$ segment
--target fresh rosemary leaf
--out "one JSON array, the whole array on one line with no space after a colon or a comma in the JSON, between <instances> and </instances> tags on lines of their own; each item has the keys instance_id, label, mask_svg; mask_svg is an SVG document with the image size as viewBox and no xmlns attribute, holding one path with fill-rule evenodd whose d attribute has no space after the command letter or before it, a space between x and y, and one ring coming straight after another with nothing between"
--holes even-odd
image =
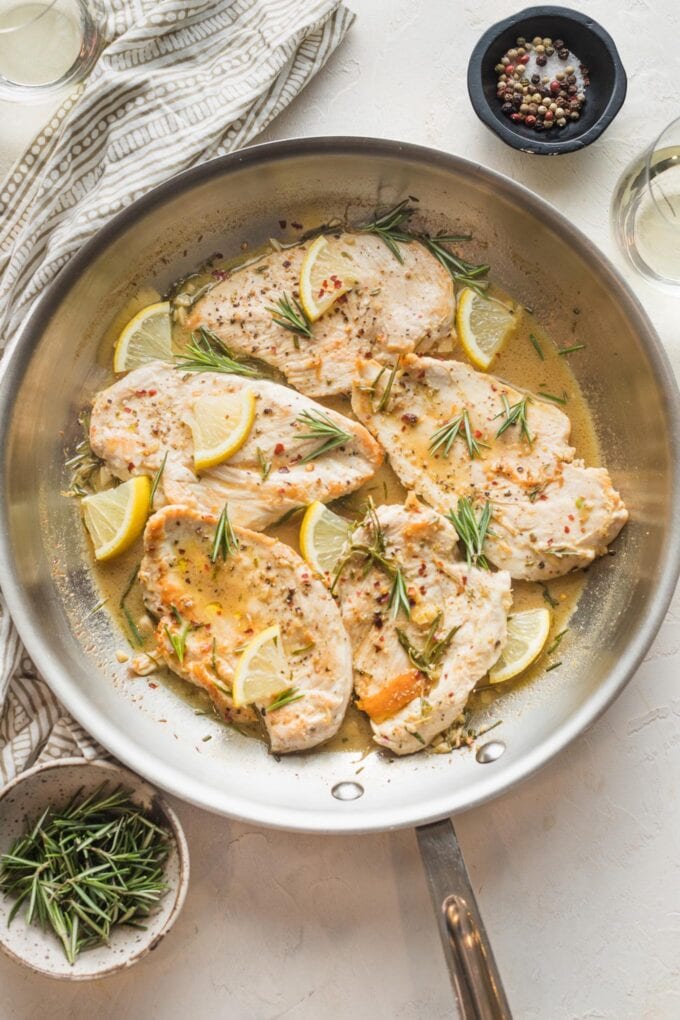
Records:
<instances>
[{"instance_id":1,"label":"fresh rosemary leaf","mask_svg":"<svg viewBox=\"0 0 680 1020\"><path fill-rule=\"evenodd\" d=\"M214 565L220 557L226 562L228 556L239 548L239 541L234 531L229 516L228 505L226 502L219 517L213 541L210 558Z\"/></svg>"},{"instance_id":2,"label":"fresh rosemary leaf","mask_svg":"<svg viewBox=\"0 0 680 1020\"><path fill-rule=\"evenodd\" d=\"M186 348L184 354L177 357L175 361L175 366L179 371L200 373L207 372L213 372L255 377L260 374L256 368L244 361L239 360L226 344L213 332L201 325L196 332L192 332L192 341Z\"/></svg>"},{"instance_id":3,"label":"fresh rosemary leaf","mask_svg":"<svg viewBox=\"0 0 680 1020\"><path fill-rule=\"evenodd\" d=\"M393 386L400 363L400 357L398 357L394 365L390 370L388 378L378 403L374 409L375 413L379 413L386 412L389 407L389 403ZM374 392L381 377L386 369L382 368L373 383Z\"/></svg>"},{"instance_id":4,"label":"fresh rosemary leaf","mask_svg":"<svg viewBox=\"0 0 680 1020\"><path fill-rule=\"evenodd\" d=\"M268 714L296 701L300 700L305 695L298 691L296 687L291 686L280 692L266 709L264 714Z\"/></svg>"},{"instance_id":5,"label":"fresh rosemary leaf","mask_svg":"<svg viewBox=\"0 0 680 1020\"><path fill-rule=\"evenodd\" d=\"M257 453L258 463L262 482L266 481L272 469L272 461L267 461L264 453L258 446L256 452Z\"/></svg>"},{"instance_id":6,"label":"fresh rosemary leaf","mask_svg":"<svg viewBox=\"0 0 680 1020\"><path fill-rule=\"evenodd\" d=\"M293 507L288 510L276 521L276 525L281 525L287 522L294 516L302 512L306 509L305 505L302 505Z\"/></svg>"},{"instance_id":7,"label":"fresh rosemary leaf","mask_svg":"<svg viewBox=\"0 0 680 1020\"><path fill-rule=\"evenodd\" d=\"M153 511L154 498L164 471L166 464L168 455L168 451L166 451L159 468L154 476L149 499L149 509Z\"/></svg>"},{"instance_id":8,"label":"fresh rosemary leaf","mask_svg":"<svg viewBox=\"0 0 680 1020\"><path fill-rule=\"evenodd\" d=\"M554 598L551 593L547 585L543 582L539 582L542 592L544 601L552 608L557 608L559 605L559 601Z\"/></svg>"},{"instance_id":9,"label":"fresh rosemary leaf","mask_svg":"<svg viewBox=\"0 0 680 1020\"><path fill-rule=\"evenodd\" d=\"M319 441L320 445L305 456L299 463L305 464L343 445L351 440L351 435L338 426L327 413L320 411L305 411L297 417L297 422L307 427L308 431L297 436L298 441L315 440Z\"/></svg>"},{"instance_id":10,"label":"fresh rosemary leaf","mask_svg":"<svg viewBox=\"0 0 680 1020\"><path fill-rule=\"evenodd\" d=\"M548 672L558 668L562 665L561 661L554 663L547 667L546 668L545 672Z\"/></svg>"},{"instance_id":11,"label":"fresh rosemary leaf","mask_svg":"<svg viewBox=\"0 0 680 1020\"><path fill-rule=\"evenodd\" d=\"M448 518L452 522L465 549L468 566L474 566L488 570L490 565L483 553L483 549L487 536L494 535L490 528L493 511L491 502L487 500L484 505L478 518L471 500L467 497L460 497L457 506L457 512L449 511Z\"/></svg>"},{"instance_id":12,"label":"fresh rosemary leaf","mask_svg":"<svg viewBox=\"0 0 680 1020\"><path fill-rule=\"evenodd\" d=\"M466 408L461 414L451 419L433 433L430 439L429 449L433 455L443 448L443 456L448 456L455 439L459 436L464 439L471 459L479 457L481 453L481 448L486 444L479 443L472 433L468 412Z\"/></svg>"},{"instance_id":13,"label":"fresh rosemary leaf","mask_svg":"<svg viewBox=\"0 0 680 1020\"><path fill-rule=\"evenodd\" d=\"M563 639L568 632L568 628L566 628L557 634L553 640L550 645L546 650L545 654L549 655L555 652L560 645Z\"/></svg>"},{"instance_id":14,"label":"fresh rosemary leaf","mask_svg":"<svg viewBox=\"0 0 680 1020\"><path fill-rule=\"evenodd\" d=\"M537 395L542 398L549 401L562 405L566 404L568 400L568 395L565 390L561 397L556 395L541 391L539 391Z\"/></svg>"},{"instance_id":15,"label":"fresh rosemary leaf","mask_svg":"<svg viewBox=\"0 0 680 1020\"><path fill-rule=\"evenodd\" d=\"M122 594L119 601L119 607L123 614L133 639L132 644L141 648L144 642L141 634L126 604L127 599L138 577L139 571L141 566L141 562L136 565Z\"/></svg>"},{"instance_id":16,"label":"fresh rosemary leaf","mask_svg":"<svg viewBox=\"0 0 680 1020\"><path fill-rule=\"evenodd\" d=\"M566 348L562 348L558 350L558 356L565 356L569 354L586 348L586 344L578 344Z\"/></svg>"},{"instance_id":17,"label":"fresh rosemary leaf","mask_svg":"<svg viewBox=\"0 0 680 1020\"><path fill-rule=\"evenodd\" d=\"M164 629L167 637L171 644L177 658L182 665L186 652L186 640L189 633L193 628L190 622L184 620L175 606L170 606L180 629L177 633L172 633L166 624Z\"/></svg>"},{"instance_id":18,"label":"fresh rosemary leaf","mask_svg":"<svg viewBox=\"0 0 680 1020\"><path fill-rule=\"evenodd\" d=\"M394 571L388 604L393 618L396 618L399 614L400 610L403 610L406 616L410 618L410 603L407 591L405 579L401 567L397 567Z\"/></svg>"},{"instance_id":19,"label":"fresh rosemary leaf","mask_svg":"<svg viewBox=\"0 0 680 1020\"><path fill-rule=\"evenodd\" d=\"M499 427L496 433L496 438L498 438L510 427L514 425L519 425L520 437L524 439L530 444L534 441L528 426L527 417L527 405L529 401L529 396L522 397L515 405L510 405L504 393L502 396L503 409L495 418L504 417L505 419Z\"/></svg>"},{"instance_id":20,"label":"fresh rosemary leaf","mask_svg":"<svg viewBox=\"0 0 680 1020\"><path fill-rule=\"evenodd\" d=\"M297 300L284 293L275 306L266 309L271 315L274 323L295 334L309 338L313 337L310 320L302 307Z\"/></svg>"},{"instance_id":21,"label":"fresh rosemary leaf","mask_svg":"<svg viewBox=\"0 0 680 1020\"><path fill-rule=\"evenodd\" d=\"M533 333L529 333L529 339L532 345L536 351L541 360L545 360L544 354L542 349L540 343L537 338Z\"/></svg>"}]
</instances>

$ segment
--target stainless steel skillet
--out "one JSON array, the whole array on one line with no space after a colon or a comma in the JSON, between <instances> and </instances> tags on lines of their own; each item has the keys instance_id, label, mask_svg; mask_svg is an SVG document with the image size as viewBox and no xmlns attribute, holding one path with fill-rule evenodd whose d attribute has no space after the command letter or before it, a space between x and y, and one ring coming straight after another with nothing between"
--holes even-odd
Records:
<instances>
[{"instance_id":1,"label":"stainless steel skillet","mask_svg":"<svg viewBox=\"0 0 680 1020\"><path fill-rule=\"evenodd\" d=\"M631 677L661 623L680 569L678 474L679 400L671 370L649 322L622 280L589 241L548 205L503 177L448 154L388 141L323 137L264 145L202 165L170 181L121 212L75 257L34 311L15 344L0 386L0 474L0 581L21 636L42 673L71 713L119 759L168 791L211 810L263 825L318 832L367 831L430 823L493 797L545 763L599 716ZM470 253L490 260L495 278L534 312L558 341L583 340L588 346L572 363L594 412L604 458L633 515L612 556L591 569L588 586L572 624L575 637L560 669L534 685L507 692L493 711L504 723L496 732L507 748L498 760L482 765L469 753L388 761L373 755L359 765L350 753L322 753L274 761L259 745L215 724L211 742L201 743L208 724L170 690L130 680L114 655L123 640L105 612L91 613L99 598L87 565L76 505L60 495L65 487L64 449L77 435L77 413L106 379L111 354L105 334L117 312L143 283L161 290L213 251L236 252L243 241L254 245L300 222L306 229L339 213L360 216L369 208L415 194L428 223L472 232ZM469 924L470 891L456 886L469 903L451 902L441 920L459 934L460 996L472 1015L486 1015L469 990L484 973L480 956L461 957L461 947L481 945ZM448 831L440 826L420 831L421 845L447 869L457 863L446 855ZM445 890L434 878L437 897Z\"/></svg>"}]
</instances>

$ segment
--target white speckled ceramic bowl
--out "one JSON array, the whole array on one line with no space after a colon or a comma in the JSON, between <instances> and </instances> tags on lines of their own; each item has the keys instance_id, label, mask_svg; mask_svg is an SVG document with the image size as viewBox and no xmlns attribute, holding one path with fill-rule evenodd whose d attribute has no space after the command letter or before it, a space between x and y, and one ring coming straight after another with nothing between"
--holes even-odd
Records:
<instances>
[{"instance_id":1,"label":"white speckled ceramic bowl","mask_svg":"<svg viewBox=\"0 0 680 1020\"><path fill-rule=\"evenodd\" d=\"M166 867L166 878L169 888L154 914L147 919L145 930L122 926L115 930L110 945L88 950L80 954L74 965L68 963L57 937L35 925L26 925L22 908L8 927L7 918L14 902L10 897L0 894L0 947L12 959L43 975L61 979L86 980L104 977L131 966L156 947L175 922L183 904L189 880L189 856L185 837L176 814L153 788L133 773L113 763L87 761L81 758L67 758L39 765L23 773L10 783L0 795L0 853L5 852L16 838L25 831L27 819L36 819L47 805L62 806L80 789L85 793L92 792L104 782L109 782L112 788L120 784L129 790L133 799L172 833L172 844Z\"/></svg>"}]
</instances>

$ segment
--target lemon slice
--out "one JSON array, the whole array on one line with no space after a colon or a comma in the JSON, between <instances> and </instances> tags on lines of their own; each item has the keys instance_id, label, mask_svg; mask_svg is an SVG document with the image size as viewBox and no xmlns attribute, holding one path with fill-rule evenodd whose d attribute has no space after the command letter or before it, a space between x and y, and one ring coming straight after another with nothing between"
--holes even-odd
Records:
<instances>
[{"instance_id":1,"label":"lemon slice","mask_svg":"<svg viewBox=\"0 0 680 1020\"><path fill-rule=\"evenodd\" d=\"M547 641L551 623L551 614L546 607L518 613L508 618L507 640L500 657L489 672L489 682L498 683L513 678L522 672L535 661L543 649Z\"/></svg>"},{"instance_id":2,"label":"lemon slice","mask_svg":"<svg viewBox=\"0 0 680 1020\"><path fill-rule=\"evenodd\" d=\"M301 552L307 563L319 573L333 572L347 545L352 526L344 519L327 508L318 500L308 506L301 523L299 538Z\"/></svg>"},{"instance_id":3,"label":"lemon slice","mask_svg":"<svg viewBox=\"0 0 680 1020\"><path fill-rule=\"evenodd\" d=\"M151 361L158 360L169 361L172 357L172 337L170 307L169 302L160 302L145 307L132 318L121 332L115 345L113 369L115 373L127 372Z\"/></svg>"},{"instance_id":4,"label":"lemon slice","mask_svg":"<svg viewBox=\"0 0 680 1020\"><path fill-rule=\"evenodd\" d=\"M518 316L514 308L510 309L503 303L495 299L481 296L470 288L464 288L457 297L456 328L466 354L476 368L484 371L488 369L494 358L507 341L516 327Z\"/></svg>"},{"instance_id":5,"label":"lemon slice","mask_svg":"<svg viewBox=\"0 0 680 1020\"><path fill-rule=\"evenodd\" d=\"M194 465L197 472L209 469L227 460L244 445L252 428L255 417L255 396L252 389L243 389L237 392L215 396L206 395L196 400L189 423L192 431L194 444Z\"/></svg>"},{"instance_id":6,"label":"lemon slice","mask_svg":"<svg viewBox=\"0 0 680 1020\"><path fill-rule=\"evenodd\" d=\"M287 660L282 647L280 628L276 623L257 634L246 646L241 655L234 674L232 693L233 702L235 707L261 702L279 693L290 686L290 672Z\"/></svg>"},{"instance_id":7,"label":"lemon slice","mask_svg":"<svg viewBox=\"0 0 680 1020\"><path fill-rule=\"evenodd\" d=\"M311 245L302 263L299 288L301 305L310 322L316 321L337 299L355 286L358 281L353 271L350 252L341 253L335 246L329 246L325 236L319 236Z\"/></svg>"},{"instance_id":8,"label":"lemon slice","mask_svg":"<svg viewBox=\"0 0 680 1020\"><path fill-rule=\"evenodd\" d=\"M151 480L145 476L137 476L115 488L99 492L82 499L82 503L85 523L95 547L95 556L97 560L108 560L125 551L142 532L148 516L151 490Z\"/></svg>"}]
</instances>

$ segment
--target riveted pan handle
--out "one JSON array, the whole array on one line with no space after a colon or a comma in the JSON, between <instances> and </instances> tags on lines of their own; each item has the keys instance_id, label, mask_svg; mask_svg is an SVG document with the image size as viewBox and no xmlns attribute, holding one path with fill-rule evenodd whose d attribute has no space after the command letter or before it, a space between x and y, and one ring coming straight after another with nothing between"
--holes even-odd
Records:
<instances>
[{"instance_id":1,"label":"riveted pan handle","mask_svg":"<svg viewBox=\"0 0 680 1020\"><path fill-rule=\"evenodd\" d=\"M432 898L437 913L440 933L453 987L458 1001L460 1020L513 1020L493 955L475 899L460 847L451 820L446 820L419 827L416 832Z\"/></svg>"}]
</instances>

